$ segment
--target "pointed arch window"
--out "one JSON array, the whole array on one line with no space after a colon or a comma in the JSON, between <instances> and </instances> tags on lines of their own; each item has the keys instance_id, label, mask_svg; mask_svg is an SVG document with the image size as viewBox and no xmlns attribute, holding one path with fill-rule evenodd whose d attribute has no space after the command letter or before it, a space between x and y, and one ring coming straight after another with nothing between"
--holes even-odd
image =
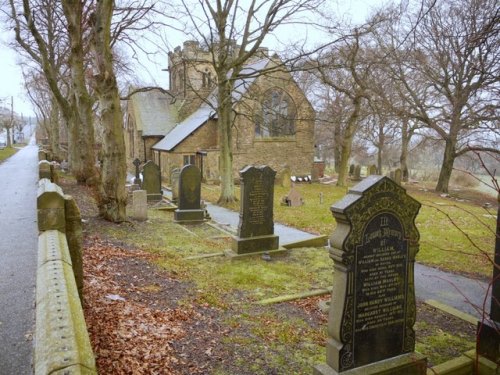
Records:
<instances>
[{"instance_id":1,"label":"pointed arch window","mask_svg":"<svg viewBox=\"0 0 500 375\"><path fill-rule=\"evenodd\" d=\"M293 136L295 133L295 127L296 109L292 99L286 92L277 88L276 88L266 91L262 100L260 113L257 113L255 124L255 133L257 137L265 138L266 137L282 137Z\"/></svg>"}]
</instances>

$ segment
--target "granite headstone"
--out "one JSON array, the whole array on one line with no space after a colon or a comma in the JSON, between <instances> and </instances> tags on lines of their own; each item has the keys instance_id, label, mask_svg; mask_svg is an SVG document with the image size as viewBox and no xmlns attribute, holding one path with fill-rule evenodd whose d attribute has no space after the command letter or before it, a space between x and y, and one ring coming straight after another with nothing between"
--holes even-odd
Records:
<instances>
[{"instance_id":1,"label":"granite headstone","mask_svg":"<svg viewBox=\"0 0 500 375\"><path fill-rule=\"evenodd\" d=\"M426 359L415 351L415 332L413 328L416 317L414 274L414 262L418 247L419 233L414 223L421 204L408 195L406 191L389 178L373 174L351 189L342 200L332 205L331 210L338 224L330 239L329 253L334 262L334 280L329 314L326 364L315 366L314 375L328 375L341 373L356 369L356 373L371 374L381 373L382 368L389 374L426 374Z\"/></svg>"},{"instance_id":2,"label":"granite headstone","mask_svg":"<svg viewBox=\"0 0 500 375\"><path fill-rule=\"evenodd\" d=\"M194 165L187 165L182 168L179 177L179 185L178 208L174 212L174 220L177 222L204 222L205 212L201 207L201 174L199 168Z\"/></svg>"},{"instance_id":3,"label":"granite headstone","mask_svg":"<svg viewBox=\"0 0 500 375\"><path fill-rule=\"evenodd\" d=\"M248 166L240 171L241 189L240 218L237 237L233 237L232 250L238 254L244 254L278 249L279 245L279 237L274 234L273 209L274 185L274 180L276 172L267 166Z\"/></svg>"},{"instance_id":4,"label":"granite headstone","mask_svg":"<svg viewBox=\"0 0 500 375\"><path fill-rule=\"evenodd\" d=\"M159 201L162 199L161 182L161 176L160 167L152 161L150 159L143 167L143 174L142 189L147 191L147 198L148 202L153 201Z\"/></svg>"}]
</instances>

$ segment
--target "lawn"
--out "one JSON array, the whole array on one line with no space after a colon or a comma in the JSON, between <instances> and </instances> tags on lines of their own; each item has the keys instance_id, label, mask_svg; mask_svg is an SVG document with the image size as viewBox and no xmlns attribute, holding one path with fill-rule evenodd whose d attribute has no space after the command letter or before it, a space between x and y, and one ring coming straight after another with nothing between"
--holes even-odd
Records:
<instances>
[{"instance_id":1,"label":"lawn","mask_svg":"<svg viewBox=\"0 0 500 375\"><path fill-rule=\"evenodd\" d=\"M8 158L14 154L18 151L18 149L11 147L7 147L3 149L0 149L0 162Z\"/></svg>"},{"instance_id":2,"label":"lawn","mask_svg":"<svg viewBox=\"0 0 500 375\"><path fill-rule=\"evenodd\" d=\"M328 294L300 300L266 305L258 304L263 299L332 287L333 264L325 248L304 248L273 255L269 261L257 255L234 260L221 256L197 259L192 256L220 253L230 245L231 237L208 223L197 225L179 225L173 222L173 212L149 208L147 221L113 224L99 219L88 189L77 185L65 176L62 180L64 192L75 197L84 218L85 317L88 325L100 373L104 375L124 372L149 373L229 375L310 374L314 365L325 361L327 314L319 309L319 302L331 299ZM417 347L434 364L450 359L473 347L475 327L449 323L451 318L438 311L418 305L417 310ZM332 185L301 185L306 204L301 209L314 204L317 211L327 211L323 222L314 227L317 232L330 231L334 225L328 209L328 200L336 200L343 192ZM290 208L276 206L276 211L285 218ZM286 192L281 188L277 188L277 197ZM323 205L319 201L319 193L323 193ZM315 222L312 216L303 223Z\"/></svg>"},{"instance_id":3,"label":"lawn","mask_svg":"<svg viewBox=\"0 0 500 375\"><path fill-rule=\"evenodd\" d=\"M496 210L492 208L486 209L471 200L460 199L460 194L456 197L442 197L434 192L409 186L409 194L423 205L415 222L420 233L420 250L416 257L418 262L448 271L484 278L491 277L492 265L490 258L493 254L495 236ZM274 193L274 221L288 225L319 235L330 235L335 227L335 221L329 209L331 205L342 198L347 192L347 188L339 188L332 184L297 184L296 189L303 197L304 205L299 207L288 207L280 204L282 198L290 190L276 185ZM202 189L202 198L208 201L216 203L219 193L218 186L204 185ZM228 207L234 210L239 210L239 201ZM239 198L239 187L237 187L237 194Z\"/></svg>"}]
</instances>

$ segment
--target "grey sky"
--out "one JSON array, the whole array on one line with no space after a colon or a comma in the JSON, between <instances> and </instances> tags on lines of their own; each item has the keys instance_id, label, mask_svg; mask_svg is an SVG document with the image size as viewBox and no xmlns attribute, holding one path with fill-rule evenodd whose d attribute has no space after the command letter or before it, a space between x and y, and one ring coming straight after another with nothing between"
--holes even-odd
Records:
<instances>
[{"instance_id":1,"label":"grey sky","mask_svg":"<svg viewBox=\"0 0 500 375\"><path fill-rule=\"evenodd\" d=\"M11 95L14 101L14 111L20 114L27 115L34 115L32 106L26 96L22 78L21 70L17 63L17 57L14 51L7 47L6 42L14 37L12 31L3 31L0 35L0 75L1 79L0 90L0 105L10 107ZM338 14L344 13L351 16L354 21L361 22L372 6L383 3L379 0L349 0L347 1L331 2L330 7ZM148 65L149 74L140 74L142 81L148 81L150 76L157 77L156 82L162 86L166 86L167 80L167 75L161 69L166 67L166 55L165 57L165 64L158 64L156 67L154 64ZM171 41L173 46L182 44L180 39L179 42Z\"/></svg>"}]
</instances>

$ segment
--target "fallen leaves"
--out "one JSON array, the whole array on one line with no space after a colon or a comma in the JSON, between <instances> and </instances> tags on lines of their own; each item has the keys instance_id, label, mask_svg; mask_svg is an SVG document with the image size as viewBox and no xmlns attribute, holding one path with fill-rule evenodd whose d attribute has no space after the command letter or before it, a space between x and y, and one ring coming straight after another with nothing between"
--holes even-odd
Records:
<instances>
[{"instance_id":1,"label":"fallen leaves","mask_svg":"<svg viewBox=\"0 0 500 375\"><path fill-rule=\"evenodd\" d=\"M123 298L135 288L132 284L124 285L117 282L114 277L118 270L114 269L113 259L130 257L148 259L152 255L136 251L125 250L93 237L86 246L84 259L85 277L85 315L100 375L101 374L179 374L172 366L179 362L172 348L173 342L185 335L184 324L197 315L192 310L184 308L157 310L141 303Z\"/></svg>"}]
</instances>

